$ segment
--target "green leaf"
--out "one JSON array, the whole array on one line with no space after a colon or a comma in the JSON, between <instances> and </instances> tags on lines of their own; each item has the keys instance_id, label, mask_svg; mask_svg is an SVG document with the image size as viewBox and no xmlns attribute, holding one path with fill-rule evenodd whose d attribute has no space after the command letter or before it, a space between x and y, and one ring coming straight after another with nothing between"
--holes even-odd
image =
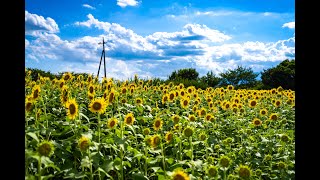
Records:
<instances>
[{"instance_id":1,"label":"green leaf","mask_svg":"<svg viewBox=\"0 0 320 180\"><path fill-rule=\"evenodd\" d=\"M27 135L28 135L34 139L39 143L39 140L36 134L32 132L28 132Z\"/></svg>"},{"instance_id":2,"label":"green leaf","mask_svg":"<svg viewBox=\"0 0 320 180\"><path fill-rule=\"evenodd\" d=\"M169 158L168 160L167 158L167 162L171 165L174 161L174 159L173 158Z\"/></svg>"},{"instance_id":3,"label":"green leaf","mask_svg":"<svg viewBox=\"0 0 320 180\"><path fill-rule=\"evenodd\" d=\"M142 174L140 173L136 173L132 174L132 176L133 180L148 180L148 178Z\"/></svg>"}]
</instances>

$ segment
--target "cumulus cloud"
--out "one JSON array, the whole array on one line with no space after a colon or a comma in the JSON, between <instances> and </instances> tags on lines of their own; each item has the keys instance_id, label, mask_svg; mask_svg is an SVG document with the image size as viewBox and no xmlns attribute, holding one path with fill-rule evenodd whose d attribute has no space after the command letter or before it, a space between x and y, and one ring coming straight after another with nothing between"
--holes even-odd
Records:
<instances>
[{"instance_id":1,"label":"cumulus cloud","mask_svg":"<svg viewBox=\"0 0 320 180\"><path fill-rule=\"evenodd\" d=\"M94 9L96 8L88 4L84 4L82 6L90 9Z\"/></svg>"},{"instance_id":2,"label":"cumulus cloud","mask_svg":"<svg viewBox=\"0 0 320 180\"><path fill-rule=\"evenodd\" d=\"M47 17L46 19L42 16L40 16L36 14L29 13L28 11L25 11L25 30L26 35L35 35L39 32L55 33L59 32L59 28L57 24L53 18Z\"/></svg>"},{"instance_id":3,"label":"cumulus cloud","mask_svg":"<svg viewBox=\"0 0 320 180\"><path fill-rule=\"evenodd\" d=\"M134 0L117 0L117 5L123 8L127 6L137 6L139 4L138 1Z\"/></svg>"},{"instance_id":4,"label":"cumulus cloud","mask_svg":"<svg viewBox=\"0 0 320 180\"><path fill-rule=\"evenodd\" d=\"M40 34L34 39L25 39L26 49L26 59L39 62L40 63L45 60L56 61L63 65L58 69L62 71L88 72L96 74L98 68L102 49L98 44L104 38L107 43L105 46L106 50L106 66L108 70L107 76L119 79L127 79L132 77L136 74L143 78L152 77L159 77L165 79L172 71L183 68L196 68L200 75L205 75L207 71L212 71L217 74L226 70L234 68L238 65L244 65L253 68L254 71L259 71L266 67L272 63L274 64L285 59L292 59L295 55L295 37L270 43L249 41L242 43L227 43L231 37L219 31L200 24L186 24L180 31L172 32L156 32L147 36L142 36L116 23L102 22L95 18L89 13L87 21L80 22L76 22L76 25L91 28L98 28L105 32L99 36L87 36L71 40L63 40L57 35L46 31ZM101 70L99 75L103 75L103 70Z\"/></svg>"},{"instance_id":5,"label":"cumulus cloud","mask_svg":"<svg viewBox=\"0 0 320 180\"><path fill-rule=\"evenodd\" d=\"M294 29L295 27L295 22L290 22L283 24L282 28L283 26L283 28L288 27L286 28Z\"/></svg>"}]
</instances>

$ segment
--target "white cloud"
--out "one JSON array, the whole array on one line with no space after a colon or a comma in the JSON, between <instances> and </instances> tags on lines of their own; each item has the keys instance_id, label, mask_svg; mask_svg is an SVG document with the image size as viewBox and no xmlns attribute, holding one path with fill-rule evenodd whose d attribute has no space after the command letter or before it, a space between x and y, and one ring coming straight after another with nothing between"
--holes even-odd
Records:
<instances>
[{"instance_id":1,"label":"white cloud","mask_svg":"<svg viewBox=\"0 0 320 180\"><path fill-rule=\"evenodd\" d=\"M181 31L171 32L157 32L144 37L116 23L102 22L95 18L89 13L87 21L81 22L77 22L76 25L81 26L98 28L105 32L99 36L87 36L72 40L63 40L57 35L45 31L41 33L34 39L25 39L26 49L26 62L34 61L39 63L48 61L57 62L51 64L62 64L57 68L60 72L64 71L85 72L96 75L98 68L102 49L98 44L104 36L106 43L106 58L107 76L122 80L130 78L137 74L142 78L153 77L160 77L165 79L174 70L193 67L200 71L204 74L210 70L217 74L226 70L234 68L238 65L245 65L251 67L257 71L267 67L268 63L274 63L279 62L285 59L292 59L295 55L295 37L270 43L248 41L243 43L226 43L231 37L219 31L200 24L186 24ZM103 76L103 67L100 70L100 76Z\"/></svg>"},{"instance_id":2,"label":"white cloud","mask_svg":"<svg viewBox=\"0 0 320 180\"><path fill-rule=\"evenodd\" d=\"M136 6L140 3L138 1L134 0L117 0L117 5L123 8L127 6Z\"/></svg>"},{"instance_id":3,"label":"white cloud","mask_svg":"<svg viewBox=\"0 0 320 180\"><path fill-rule=\"evenodd\" d=\"M26 35L35 35L40 32L56 33L59 32L59 28L56 22L52 18L48 17L46 19L42 16L40 16L36 14L29 13L28 11L25 11L25 30Z\"/></svg>"},{"instance_id":4,"label":"white cloud","mask_svg":"<svg viewBox=\"0 0 320 180\"><path fill-rule=\"evenodd\" d=\"M90 9L94 9L96 8L88 4L84 4L82 6Z\"/></svg>"},{"instance_id":5,"label":"white cloud","mask_svg":"<svg viewBox=\"0 0 320 180\"><path fill-rule=\"evenodd\" d=\"M291 29L295 29L295 22L290 22L283 24L282 28L283 27L284 29L286 27Z\"/></svg>"}]
</instances>

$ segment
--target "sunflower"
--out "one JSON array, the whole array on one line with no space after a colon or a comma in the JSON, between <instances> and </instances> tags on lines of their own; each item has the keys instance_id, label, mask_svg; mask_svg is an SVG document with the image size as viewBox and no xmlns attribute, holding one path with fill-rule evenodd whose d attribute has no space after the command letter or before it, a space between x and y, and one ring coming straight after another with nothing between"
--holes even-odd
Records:
<instances>
[{"instance_id":1,"label":"sunflower","mask_svg":"<svg viewBox=\"0 0 320 180\"><path fill-rule=\"evenodd\" d=\"M275 100L274 105L274 106L279 107L281 104L282 103L281 100Z\"/></svg>"},{"instance_id":2,"label":"sunflower","mask_svg":"<svg viewBox=\"0 0 320 180\"><path fill-rule=\"evenodd\" d=\"M94 98L94 94L92 94L88 92L88 98L89 100L93 100Z\"/></svg>"},{"instance_id":3,"label":"sunflower","mask_svg":"<svg viewBox=\"0 0 320 180\"><path fill-rule=\"evenodd\" d=\"M112 118L108 120L107 124L108 128L112 129L116 127L118 122L119 121L115 118Z\"/></svg>"},{"instance_id":4,"label":"sunflower","mask_svg":"<svg viewBox=\"0 0 320 180\"><path fill-rule=\"evenodd\" d=\"M66 102L67 114L68 118L71 118L69 119L74 120L78 115L78 105L75 99L70 99Z\"/></svg>"},{"instance_id":5,"label":"sunflower","mask_svg":"<svg viewBox=\"0 0 320 180\"><path fill-rule=\"evenodd\" d=\"M59 82L59 88L61 88L65 85L65 81L62 79L60 79Z\"/></svg>"},{"instance_id":6,"label":"sunflower","mask_svg":"<svg viewBox=\"0 0 320 180\"><path fill-rule=\"evenodd\" d=\"M280 138L281 138L281 141L286 142L290 140L288 136L289 135L283 134L282 134Z\"/></svg>"},{"instance_id":7,"label":"sunflower","mask_svg":"<svg viewBox=\"0 0 320 180\"><path fill-rule=\"evenodd\" d=\"M240 165L238 168L238 173L241 178L248 178L250 177L252 173L250 168L248 166L244 165Z\"/></svg>"},{"instance_id":8,"label":"sunflower","mask_svg":"<svg viewBox=\"0 0 320 180\"><path fill-rule=\"evenodd\" d=\"M37 150L37 152L41 155L39 156L44 156L48 157L52 155L54 152L54 148L55 150L53 143L49 141L45 140L43 141L38 145Z\"/></svg>"},{"instance_id":9,"label":"sunflower","mask_svg":"<svg viewBox=\"0 0 320 180\"><path fill-rule=\"evenodd\" d=\"M82 151L86 151L89 147L91 143L89 138L86 136L82 136L78 141L78 145L80 150Z\"/></svg>"},{"instance_id":10,"label":"sunflower","mask_svg":"<svg viewBox=\"0 0 320 180\"><path fill-rule=\"evenodd\" d=\"M173 180L190 180L189 175L182 170L183 169L177 168L179 169L175 169L174 172L171 177L172 177Z\"/></svg>"},{"instance_id":11,"label":"sunflower","mask_svg":"<svg viewBox=\"0 0 320 180\"><path fill-rule=\"evenodd\" d=\"M277 163L277 167L280 169L285 169L287 167L286 163L285 163L282 161L281 161Z\"/></svg>"},{"instance_id":12,"label":"sunflower","mask_svg":"<svg viewBox=\"0 0 320 180\"><path fill-rule=\"evenodd\" d=\"M195 115L191 114L188 116L189 121L194 122L196 119Z\"/></svg>"},{"instance_id":13,"label":"sunflower","mask_svg":"<svg viewBox=\"0 0 320 180\"><path fill-rule=\"evenodd\" d=\"M266 156L265 154L264 161L271 161L272 159L272 155L268 154Z\"/></svg>"},{"instance_id":14,"label":"sunflower","mask_svg":"<svg viewBox=\"0 0 320 180\"><path fill-rule=\"evenodd\" d=\"M232 111L235 113L237 113L239 109L236 105L235 107L232 107Z\"/></svg>"},{"instance_id":15,"label":"sunflower","mask_svg":"<svg viewBox=\"0 0 320 180\"><path fill-rule=\"evenodd\" d=\"M175 124L173 128L174 130L179 131L180 129L180 125L179 124Z\"/></svg>"},{"instance_id":16,"label":"sunflower","mask_svg":"<svg viewBox=\"0 0 320 180\"><path fill-rule=\"evenodd\" d=\"M124 104L125 103L127 102L126 98L123 98L119 101Z\"/></svg>"},{"instance_id":17,"label":"sunflower","mask_svg":"<svg viewBox=\"0 0 320 180\"><path fill-rule=\"evenodd\" d=\"M88 83L91 83L92 81L92 75L89 74L87 80Z\"/></svg>"},{"instance_id":18,"label":"sunflower","mask_svg":"<svg viewBox=\"0 0 320 180\"><path fill-rule=\"evenodd\" d=\"M176 94L175 91L171 91L168 96L168 98L169 102L173 102L174 99Z\"/></svg>"},{"instance_id":19,"label":"sunflower","mask_svg":"<svg viewBox=\"0 0 320 180\"><path fill-rule=\"evenodd\" d=\"M192 128L189 126L188 126L184 129L183 134L187 137L188 137L192 136L194 132L193 128Z\"/></svg>"},{"instance_id":20,"label":"sunflower","mask_svg":"<svg viewBox=\"0 0 320 180\"><path fill-rule=\"evenodd\" d=\"M108 103L111 104L112 104L115 99L115 92L114 88L112 88L108 96Z\"/></svg>"},{"instance_id":21,"label":"sunflower","mask_svg":"<svg viewBox=\"0 0 320 180\"><path fill-rule=\"evenodd\" d=\"M178 86L178 87L180 90L184 88L184 84L180 83Z\"/></svg>"},{"instance_id":22,"label":"sunflower","mask_svg":"<svg viewBox=\"0 0 320 180\"><path fill-rule=\"evenodd\" d=\"M90 83L88 87L88 93L93 94L95 94L95 86L94 85Z\"/></svg>"},{"instance_id":23,"label":"sunflower","mask_svg":"<svg viewBox=\"0 0 320 180\"><path fill-rule=\"evenodd\" d=\"M95 98L97 99L92 99L89 105L89 110L94 113L96 113L103 114L106 110L107 105L108 105L106 101L102 98Z\"/></svg>"},{"instance_id":24,"label":"sunflower","mask_svg":"<svg viewBox=\"0 0 320 180\"><path fill-rule=\"evenodd\" d=\"M251 107L255 107L257 105L257 101L253 99L254 100L250 100L249 103L250 108Z\"/></svg>"},{"instance_id":25,"label":"sunflower","mask_svg":"<svg viewBox=\"0 0 320 180\"><path fill-rule=\"evenodd\" d=\"M179 123L180 117L179 115L175 115L171 117L173 118L172 119L174 123L174 124L178 124Z\"/></svg>"},{"instance_id":26,"label":"sunflower","mask_svg":"<svg viewBox=\"0 0 320 180\"><path fill-rule=\"evenodd\" d=\"M231 160L228 156L223 155L223 156L220 157L219 162L220 165L225 168L229 167L229 165L230 165L232 161Z\"/></svg>"},{"instance_id":27,"label":"sunflower","mask_svg":"<svg viewBox=\"0 0 320 180\"><path fill-rule=\"evenodd\" d=\"M71 78L72 80L72 74L69 72L67 72L63 74L62 79L64 79L66 81L70 80Z\"/></svg>"},{"instance_id":28,"label":"sunflower","mask_svg":"<svg viewBox=\"0 0 320 180\"><path fill-rule=\"evenodd\" d=\"M143 134L145 135L149 135L150 133L150 129L149 128L145 128L144 130L143 128Z\"/></svg>"},{"instance_id":29,"label":"sunflower","mask_svg":"<svg viewBox=\"0 0 320 180\"><path fill-rule=\"evenodd\" d=\"M144 102L143 101L142 99L138 97L138 98L135 99L135 103L138 105L140 105Z\"/></svg>"},{"instance_id":30,"label":"sunflower","mask_svg":"<svg viewBox=\"0 0 320 180\"><path fill-rule=\"evenodd\" d=\"M32 88L32 92L31 95L32 93L32 98L33 100L37 100L40 96L40 94L41 90L40 85L36 85Z\"/></svg>"},{"instance_id":31,"label":"sunflower","mask_svg":"<svg viewBox=\"0 0 320 180\"><path fill-rule=\"evenodd\" d=\"M207 170L207 173L209 177L216 177L218 174L218 167L213 165L210 165Z\"/></svg>"},{"instance_id":32,"label":"sunflower","mask_svg":"<svg viewBox=\"0 0 320 180\"><path fill-rule=\"evenodd\" d=\"M153 126L154 130L159 131L157 130L161 129L162 125L163 125L163 121L159 118L156 118L154 121Z\"/></svg>"},{"instance_id":33,"label":"sunflower","mask_svg":"<svg viewBox=\"0 0 320 180\"><path fill-rule=\"evenodd\" d=\"M68 95L62 95L64 94L60 95L60 99L61 103L65 106L68 100Z\"/></svg>"},{"instance_id":34,"label":"sunflower","mask_svg":"<svg viewBox=\"0 0 320 180\"><path fill-rule=\"evenodd\" d=\"M169 143L172 141L173 137L173 133L169 131L169 132L166 133L165 138L166 142Z\"/></svg>"},{"instance_id":35,"label":"sunflower","mask_svg":"<svg viewBox=\"0 0 320 180\"><path fill-rule=\"evenodd\" d=\"M187 94L186 93L182 88L179 92L179 94L182 98L183 97Z\"/></svg>"},{"instance_id":36,"label":"sunflower","mask_svg":"<svg viewBox=\"0 0 320 180\"><path fill-rule=\"evenodd\" d=\"M156 134L152 136L151 142L151 146L154 148L155 148L161 143L161 139L160 135Z\"/></svg>"},{"instance_id":37,"label":"sunflower","mask_svg":"<svg viewBox=\"0 0 320 180\"><path fill-rule=\"evenodd\" d=\"M132 113L128 113L125 117L125 118L124 120L125 124L129 125L133 125L133 124L135 120L135 119Z\"/></svg>"},{"instance_id":38,"label":"sunflower","mask_svg":"<svg viewBox=\"0 0 320 180\"><path fill-rule=\"evenodd\" d=\"M230 85L228 85L227 88L229 90L233 90L234 88L234 86Z\"/></svg>"},{"instance_id":39,"label":"sunflower","mask_svg":"<svg viewBox=\"0 0 320 180\"><path fill-rule=\"evenodd\" d=\"M203 132L199 134L199 138L201 141L205 141L207 139L207 135Z\"/></svg>"},{"instance_id":40,"label":"sunflower","mask_svg":"<svg viewBox=\"0 0 320 180\"><path fill-rule=\"evenodd\" d=\"M127 87L125 86L124 85L121 89L121 94L126 94L127 90Z\"/></svg>"},{"instance_id":41,"label":"sunflower","mask_svg":"<svg viewBox=\"0 0 320 180\"><path fill-rule=\"evenodd\" d=\"M162 104L166 104L164 103L168 102L169 97L167 96L169 95L165 94L162 96Z\"/></svg>"},{"instance_id":42,"label":"sunflower","mask_svg":"<svg viewBox=\"0 0 320 180\"><path fill-rule=\"evenodd\" d=\"M256 118L254 118L252 122L255 127L260 126L261 126L262 122L260 119Z\"/></svg>"},{"instance_id":43,"label":"sunflower","mask_svg":"<svg viewBox=\"0 0 320 180\"><path fill-rule=\"evenodd\" d=\"M199 110L198 111L198 116L200 117L204 117L207 113L205 108L203 107Z\"/></svg>"},{"instance_id":44,"label":"sunflower","mask_svg":"<svg viewBox=\"0 0 320 180\"><path fill-rule=\"evenodd\" d=\"M214 116L212 115L214 114L209 113L207 115L206 113L205 120L208 121L214 121L212 120Z\"/></svg>"},{"instance_id":45,"label":"sunflower","mask_svg":"<svg viewBox=\"0 0 320 180\"><path fill-rule=\"evenodd\" d=\"M195 106L192 107L192 111L195 112L197 112L198 108L199 107L195 105Z\"/></svg>"},{"instance_id":46,"label":"sunflower","mask_svg":"<svg viewBox=\"0 0 320 180\"><path fill-rule=\"evenodd\" d=\"M25 108L26 112L30 112L32 109L33 105L32 101L26 100L25 103Z\"/></svg>"},{"instance_id":47,"label":"sunflower","mask_svg":"<svg viewBox=\"0 0 320 180\"><path fill-rule=\"evenodd\" d=\"M268 112L267 109L263 108L265 109L261 109L260 111L260 115L264 116L267 115Z\"/></svg>"},{"instance_id":48,"label":"sunflower","mask_svg":"<svg viewBox=\"0 0 320 180\"><path fill-rule=\"evenodd\" d=\"M180 100L180 104L182 108L186 109L188 107L189 103L189 99L187 98L183 98Z\"/></svg>"},{"instance_id":49,"label":"sunflower","mask_svg":"<svg viewBox=\"0 0 320 180\"><path fill-rule=\"evenodd\" d=\"M272 113L269 117L270 120L277 120L278 118L278 114L276 113Z\"/></svg>"}]
</instances>

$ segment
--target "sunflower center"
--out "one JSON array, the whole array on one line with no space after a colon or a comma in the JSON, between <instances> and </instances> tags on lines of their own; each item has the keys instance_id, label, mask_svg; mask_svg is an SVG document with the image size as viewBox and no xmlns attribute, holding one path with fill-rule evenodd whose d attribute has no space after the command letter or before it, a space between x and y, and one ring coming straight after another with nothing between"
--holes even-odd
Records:
<instances>
[{"instance_id":1,"label":"sunflower center","mask_svg":"<svg viewBox=\"0 0 320 180\"><path fill-rule=\"evenodd\" d=\"M35 98L35 99L39 96L39 92L38 89L36 89L33 94L33 98Z\"/></svg>"},{"instance_id":2,"label":"sunflower center","mask_svg":"<svg viewBox=\"0 0 320 180\"><path fill-rule=\"evenodd\" d=\"M74 104L70 104L69 107L69 111L71 115L75 114L76 110L76 108Z\"/></svg>"},{"instance_id":3,"label":"sunflower center","mask_svg":"<svg viewBox=\"0 0 320 180\"><path fill-rule=\"evenodd\" d=\"M246 168L240 168L239 172L239 176L242 177L246 178L250 176L250 171Z\"/></svg>"},{"instance_id":4,"label":"sunflower center","mask_svg":"<svg viewBox=\"0 0 320 180\"><path fill-rule=\"evenodd\" d=\"M137 99L137 103L140 104L141 102L141 100L139 99Z\"/></svg>"},{"instance_id":5,"label":"sunflower center","mask_svg":"<svg viewBox=\"0 0 320 180\"><path fill-rule=\"evenodd\" d=\"M33 103L29 102L26 104L26 110L29 111L31 110L32 104Z\"/></svg>"},{"instance_id":6,"label":"sunflower center","mask_svg":"<svg viewBox=\"0 0 320 180\"><path fill-rule=\"evenodd\" d=\"M161 123L160 119L159 121L158 119L155 123L156 128L157 127L160 127Z\"/></svg>"},{"instance_id":7,"label":"sunflower center","mask_svg":"<svg viewBox=\"0 0 320 180\"><path fill-rule=\"evenodd\" d=\"M127 123L130 124L132 121L132 117L128 117L127 119Z\"/></svg>"},{"instance_id":8,"label":"sunflower center","mask_svg":"<svg viewBox=\"0 0 320 180\"><path fill-rule=\"evenodd\" d=\"M174 180L185 180L185 177L180 174L176 174L173 179Z\"/></svg>"},{"instance_id":9,"label":"sunflower center","mask_svg":"<svg viewBox=\"0 0 320 180\"><path fill-rule=\"evenodd\" d=\"M110 123L110 127L114 127L115 123L115 121L111 121Z\"/></svg>"},{"instance_id":10,"label":"sunflower center","mask_svg":"<svg viewBox=\"0 0 320 180\"><path fill-rule=\"evenodd\" d=\"M174 94L170 94L170 98L169 96L170 100L173 100L174 96Z\"/></svg>"},{"instance_id":11,"label":"sunflower center","mask_svg":"<svg viewBox=\"0 0 320 180\"><path fill-rule=\"evenodd\" d=\"M64 80L68 80L70 77L71 76L67 75L64 77Z\"/></svg>"},{"instance_id":12,"label":"sunflower center","mask_svg":"<svg viewBox=\"0 0 320 180\"><path fill-rule=\"evenodd\" d=\"M188 101L186 100L185 99L183 103L185 107L186 106L188 105Z\"/></svg>"},{"instance_id":13,"label":"sunflower center","mask_svg":"<svg viewBox=\"0 0 320 180\"><path fill-rule=\"evenodd\" d=\"M94 90L92 86L91 85L89 89L90 93L93 93L93 89Z\"/></svg>"},{"instance_id":14,"label":"sunflower center","mask_svg":"<svg viewBox=\"0 0 320 180\"><path fill-rule=\"evenodd\" d=\"M93 105L93 109L96 110L100 110L102 106L99 102L95 102Z\"/></svg>"},{"instance_id":15,"label":"sunflower center","mask_svg":"<svg viewBox=\"0 0 320 180\"><path fill-rule=\"evenodd\" d=\"M40 146L39 149L39 153L44 156L48 156L51 150L51 146L48 144L44 144Z\"/></svg>"},{"instance_id":16,"label":"sunflower center","mask_svg":"<svg viewBox=\"0 0 320 180\"><path fill-rule=\"evenodd\" d=\"M260 121L259 120L255 120L254 123L255 125L259 125L260 123Z\"/></svg>"},{"instance_id":17,"label":"sunflower center","mask_svg":"<svg viewBox=\"0 0 320 180\"><path fill-rule=\"evenodd\" d=\"M256 101L252 101L251 104L251 106L255 106L256 105Z\"/></svg>"},{"instance_id":18,"label":"sunflower center","mask_svg":"<svg viewBox=\"0 0 320 180\"><path fill-rule=\"evenodd\" d=\"M280 101L277 101L276 104L278 107L280 105Z\"/></svg>"}]
</instances>

